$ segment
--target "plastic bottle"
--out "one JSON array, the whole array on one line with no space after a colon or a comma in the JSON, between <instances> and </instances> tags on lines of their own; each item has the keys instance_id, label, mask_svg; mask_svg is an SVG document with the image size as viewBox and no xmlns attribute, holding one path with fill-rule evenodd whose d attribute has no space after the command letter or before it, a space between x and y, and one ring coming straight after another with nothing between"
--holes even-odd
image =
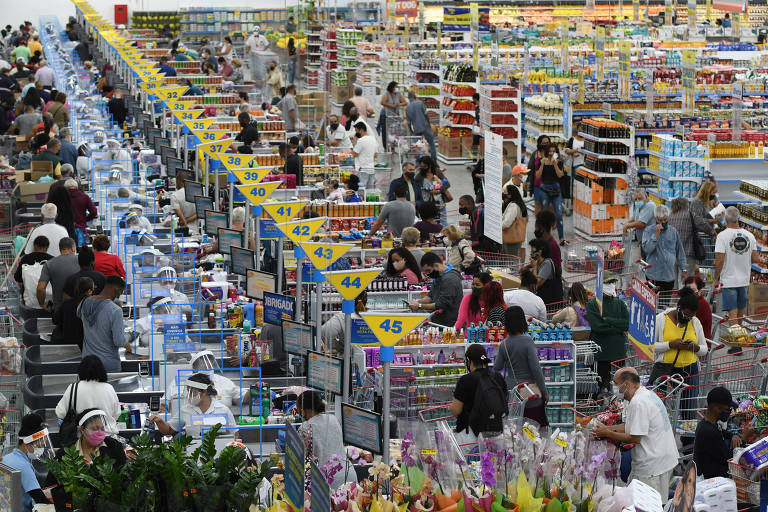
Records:
<instances>
[{"instance_id":1,"label":"plastic bottle","mask_svg":"<svg viewBox=\"0 0 768 512\"><path fill-rule=\"evenodd\" d=\"M264 322L263 319L263 302L256 302L254 308L254 315L255 319L253 324L257 326L262 326Z\"/></svg>"},{"instance_id":2,"label":"plastic bottle","mask_svg":"<svg viewBox=\"0 0 768 512\"><path fill-rule=\"evenodd\" d=\"M476 329L474 323L470 323L470 325L467 330L467 342L470 343L475 343L476 341Z\"/></svg>"}]
</instances>

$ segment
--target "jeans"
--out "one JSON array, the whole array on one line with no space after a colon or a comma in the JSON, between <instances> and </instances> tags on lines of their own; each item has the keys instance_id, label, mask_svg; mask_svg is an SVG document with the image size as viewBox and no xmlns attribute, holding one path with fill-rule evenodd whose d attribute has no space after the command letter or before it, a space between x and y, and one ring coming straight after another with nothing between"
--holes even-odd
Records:
<instances>
[{"instance_id":1,"label":"jeans","mask_svg":"<svg viewBox=\"0 0 768 512\"><path fill-rule=\"evenodd\" d=\"M559 183L553 183L551 184L542 184L540 188L541 190L541 206L542 210L548 209L551 203L554 209L554 212L557 218L557 227L559 240L563 240L564 232L562 216L562 196ZM558 195L550 196L550 193L554 193L556 191Z\"/></svg>"},{"instance_id":2,"label":"jeans","mask_svg":"<svg viewBox=\"0 0 768 512\"><path fill-rule=\"evenodd\" d=\"M297 64L297 58L295 55L289 58L288 79L288 84L293 84L295 81L296 72Z\"/></svg>"},{"instance_id":3,"label":"jeans","mask_svg":"<svg viewBox=\"0 0 768 512\"><path fill-rule=\"evenodd\" d=\"M376 128L377 133L381 136L382 140L382 144L386 152L387 142L386 114L386 110L382 107Z\"/></svg>"},{"instance_id":4,"label":"jeans","mask_svg":"<svg viewBox=\"0 0 768 512\"><path fill-rule=\"evenodd\" d=\"M431 129L430 129L420 133L415 133L415 135L420 135L424 137L428 144L430 149L430 155L433 161L437 163L436 148L435 142L434 135Z\"/></svg>"},{"instance_id":5,"label":"jeans","mask_svg":"<svg viewBox=\"0 0 768 512\"><path fill-rule=\"evenodd\" d=\"M682 392L679 413L682 419L688 420L695 419L698 406L695 396L695 389L687 389ZM684 377L688 386L698 386L699 380L698 376L699 372L699 367L697 362L690 365L674 369L673 373L679 374Z\"/></svg>"},{"instance_id":6,"label":"jeans","mask_svg":"<svg viewBox=\"0 0 768 512\"><path fill-rule=\"evenodd\" d=\"M78 247L81 247L86 245L85 229L81 228L75 227L75 231L77 239L76 242Z\"/></svg>"}]
</instances>

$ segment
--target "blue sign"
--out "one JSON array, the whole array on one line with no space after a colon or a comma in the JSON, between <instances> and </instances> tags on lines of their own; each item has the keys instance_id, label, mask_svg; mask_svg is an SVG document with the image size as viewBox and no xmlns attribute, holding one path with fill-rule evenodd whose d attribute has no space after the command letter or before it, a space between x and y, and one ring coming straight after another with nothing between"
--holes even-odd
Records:
<instances>
[{"instance_id":1,"label":"blue sign","mask_svg":"<svg viewBox=\"0 0 768 512\"><path fill-rule=\"evenodd\" d=\"M276 222L271 219L260 219L260 240L276 240L282 237L282 233L276 226Z\"/></svg>"},{"instance_id":2,"label":"blue sign","mask_svg":"<svg viewBox=\"0 0 768 512\"><path fill-rule=\"evenodd\" d=\"M295 297L271 293L265 291L263 300L264 308L264 322L275 325L281 326L283 320L294 320Z\"/></svg>"},{"instance_id":3,"label":"blue sign","mask_svg":"<svg viewBox=\"0 0 768 512\"><path fill-rule=\"evenodd\" d=\"M286 424L285 431L285 450L284 465L285 467L284 484L286 496L293 506L295 508L299 507L303 508L304 498L304 463L305 459L304 450L304 445L297 433L291 425Z\"/></svg>"},{"instance_id":4,"label":"blue sign","mask_svg":"<svg viewBox=\"0 0 768 512\"><path fill-rule=\"evenodd\" d=\"M634 347L637 355L641 360L654 360L653 345L655 341L655 331L657 296L647 285L636 278L632 281L630 288L630 314L628 336Z\"/></svg>"},{"instance_id":5,"label":"blue sign","mask_svg":"<svg viewBox=\"0 0 768 512\"><path fill-rule=\"evenodd\" d=\"M330 491L330 487L327 481L315 462L310 460L310 501L311 505L310 510L313 512L317 511L322 512L329 512L331 508Z\"/></svg>"},{"instance_id":6,"label":"blue sign","mask_svg":"<svg viewBox=\"0 0 768 512\"><path fill-rule=\"evenodd\" d=\"M302 283L313 283L317 282L315 279L315 268L310 261L304 260L302 263Z\"/></svg>"},{"instance_id":7,"label":"blue sign","mask_svg":"<svg viewBox=\"0 0 768 512\"><path fill-rule=\"evenodd\" d=\"M602 313L603 291L604 267L604 258L601 252L598 256L596 268L596 274L595 297L596 301Z\"/></svg>"},{"instance_id":8,"label":"blue sign","mask_svg":"<svg viewBox=\"0 0 768 512\"><path fill-rule=\"evenodd\" d=\"M379 341L364 319L360 318L351 318L351 344L374 344L378 345Z\"/></svg>"},{"instance_id":9,"label":"blue sign","mask_svg":"<svg viewBox=\"0 0 768 512\"><path fill-rule=\"evenodd\" d=\"M186 352L195 351L195 344L191 342L187 342L186 329L185 325L182 323L163 323L163 329L164 343L166 352Z\"/></svg>"}]
</instances>

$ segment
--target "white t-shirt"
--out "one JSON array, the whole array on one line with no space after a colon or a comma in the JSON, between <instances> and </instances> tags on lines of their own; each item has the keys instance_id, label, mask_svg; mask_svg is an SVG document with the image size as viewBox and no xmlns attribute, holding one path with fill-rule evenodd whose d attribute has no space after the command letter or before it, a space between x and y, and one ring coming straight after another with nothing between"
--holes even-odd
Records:
<instances>
[{"instance_id":1,"label":"white t-shirt","mask_svg":"<svg viewBox=\"0 0 768 512\"><path fill-rule=\"evenodd\" d=\"M355 168L359 170L362 168L367 171L372 171L375 163L374 160L374 156L378 149L378 142L372 135L365 135L364 137L360 138L354 148L354 152L359 155L355 158Z\"/></svg>"},{"instance_id":2,"label":"white t-shirt","mask_svg":"<svg viewBox=\"0 0 768 512\"><path fill-rule=\"evenodd\" d=\"M504 300L508 307L516 305L522 308L526 317L533 317L543 321L547 321L547 315L545 303L540 297L528 290L522 289L517 289L504 292Z\"/></svg>"},{"instance_id":3,"label":"white t-shirt","mask_svg":"<svg viewBox=\"0 0 768 512\"><path fill-rule=\"evenodd\" d=\"M76 411L78 414L88 409L93 408L99 409L105 412L107 416L107 424L106 429L109 433L117 434L118 432L116 421L120 414L120 407L117 395L111 384L94 381L79 381L77 388L77 394ZM67 413L69 406L70 395L74 389L75 384L71 384L65 391L55 409L56 415L59 419L64 419ZM73 406L75 405L75 401L73 397Z\"/></svg>"},{"instance_id":4,"label":"white t-shirt","mask_svg":"<svg viewBox=\"0 0 768 512\"><path fill-rule=\"evenodd\" d=\"M246 41L246 45L250 51L252 53L265 51L269 44L266 38L261 33L257 36L252 34Z\"/></svg>"},{"instance_id":5,"label":"white t-shirt","mask_svg":"<svg viewBox=\"0 0 768 512\"><path fill-rule=\"evenodd\" d=\"M748 286L750 282L752 252L757 250L756 238L748 231L743 229L728 228L717 235L715 246L715 253L724 253L724 263L720 278L723 287L727 288L744 287Z\"/></svg>"},{"instance_id":6,"label":"white t-shirt","mask_svg":"<svg viewBox=\"0 0 768 512\"><path fill-rule=\"evenodd\" d=\"M330 126L326 126L326 136L329 143L337 141L339 142L337 146L332 146L340 150L348 150L352 149L352 145L347 131L345 130L343 125L339 124L336 130L332 130Z\"/></svg>"},{"instance_id":7,"label":"white t-shirt","mask_svg":"<svg viewBox=\"0 0 768 512\"><path fill-rule=\"evenodd\" d=\"M671 470L677 465L679 456L672 427L664 405L656 394L641 386L629 402L626 409L626 415L625 432L631 435L641 436L640 442L633 448L632 457L632 473L639 477L646 477L657 476Z\"/></svg>"},{"instance_id":8,"label":"white t-shirt","mask_svg":"<svg viewBox=\"0 0 768 512\"><path fill-rule=\"evenodd\" d=\"M61 239L69 236L66 228L54 222L46 222L35 227L31 233L27 244L24 253L29 254L33 252L34 246L33 241L39 236L44 236L48 238L49 244L48 250L46 252L53 257L60 256L59 243Z\"/></svg>"}]
</instances>

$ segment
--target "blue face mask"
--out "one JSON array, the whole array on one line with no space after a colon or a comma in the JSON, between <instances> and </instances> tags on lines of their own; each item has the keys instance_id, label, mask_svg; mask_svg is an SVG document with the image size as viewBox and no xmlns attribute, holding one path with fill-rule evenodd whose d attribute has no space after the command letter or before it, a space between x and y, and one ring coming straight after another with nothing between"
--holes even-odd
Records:
<instances>
[{"instance_id":1,"label":"blue face mask","mask_svg":"<svg viewBox=\"0 0 768 512\"><path fill-rule=\"evenodd\" d=\"M643 201L635 201L634 205L635 209L635 210L639 210L643 208L645 204Z\"/></svg>"}]
</instances>

